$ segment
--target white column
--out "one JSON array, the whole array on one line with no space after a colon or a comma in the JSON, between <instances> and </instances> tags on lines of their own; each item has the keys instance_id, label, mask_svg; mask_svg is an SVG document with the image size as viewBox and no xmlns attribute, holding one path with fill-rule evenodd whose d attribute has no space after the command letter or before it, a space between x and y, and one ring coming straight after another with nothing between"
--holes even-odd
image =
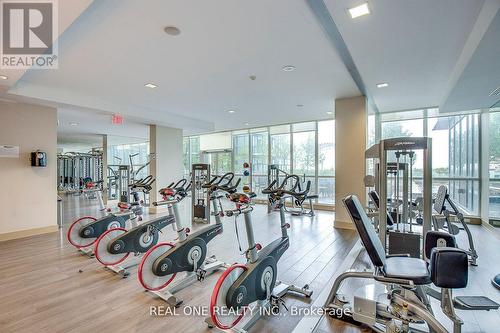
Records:
<instances>
[{"instance_id":1,"label":"white column","mask_svg":"<svg viewBox=\"0 0 500 333\"><path fill-rule=\"evenodd\" d=\"M335 100L335 205L335 221L334 226L337 228L353 229L354 228L346 211L342 204L342 200L345 196L353 194L357 196L364 206L367 197L363 180L366 172L365 168L366 164L365 159L367 122L366 99L364 96L350 98L340 99Z\"/></svg>"},{"instance_id":2,"label":"white column","mask_svg":"<svg viewBox=\"0 0 500 333\"><path fill-rule=\"evenodd\" d=\"M150 196L151 202L161 199L157 191L173 182L180 180L183 175L183 140L182 131L183 130L155 125L150 125L150 153L156 156L151 162L150 167L150 173L156 180L151 191ZM151 212L156 212L155 207L152 207Z\"/></svg>"}]
</instances>

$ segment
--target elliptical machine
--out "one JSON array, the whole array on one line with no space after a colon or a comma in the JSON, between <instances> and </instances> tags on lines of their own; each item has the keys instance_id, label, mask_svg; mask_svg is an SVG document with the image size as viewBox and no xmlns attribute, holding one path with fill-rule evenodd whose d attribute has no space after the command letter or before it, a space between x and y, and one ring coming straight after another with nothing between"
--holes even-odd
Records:
<instances>
[{"instance_id":1,"label":"elliptical machine","mask_svg":"<svg viewBox=\"0 0 500 333\"><path fill-rule=\"evenodd\" d=\"M158 243L161 230L167 226L175 223L175 218L172 213L167 216L160 217L144 223L129 230L122 228L116 228L108 230L101 235L96 242L94 250L96 259L107 268L113 272L123 277L129 276L128 268L138 265L140 257ZM177 187L172 188L170 187L162 189L158 192L165 198L175 195L179 203L186 195L190 185L185 186L187 182L184 178L176 184ZM135 260L131 260L126 266L117 266L126 260L132 252Z\"/></svg>"},{"instance_id":2,"label":"elliptical machine","mask_svg":"<svg viewBox=\"0 0 500 333\"><path fill-rule=\"evenodd\" d=\"M280 210L281 232L282 236L263 248L255 242L251 216L252 208L251 199L256 194L234 193L229 195L229 199L237 205L237 209L225 211L226 216L235 216L244 215L247 238L249 247L245 253L248 260L246 264L234 264L223 273L217 282L211 297L210 306L210 317L205 320L210 328L215 326L223 330L232 329L243 319L248 306L252 303L257 303L250 313L248 320L235 330L241 332L247 332L265 312L265 308L270 307L274 314L279 312L280 305L284 305L283 297L289 292L293 292L309 298L313 293L306 284L303 288L298 288L292 285L287 285L277 281L277 263L289 246L289 238L286 230L291 226L285 221L284 196L302 197L304 193L295 191L297 183L289 190L284 189L288 180L301 181L297 175L287 175L278 188L273 188L276 183L276 179L262 192L271 196L277 201Z\"/></svg>"},{"instance_id":3,"label":"elliptical machine","mask_svg":"<svg viewBox=\"0 0 500 333\"><path fill-rule=\"evenodd\" d=\"M223 213L220 200L223 196L220 192L234 193L240 182L240 178L233 186L234 173L230 172L219 178L214 176L209 182L201 185L209 191L215 217L216 223L205 227L189 235L187 229L183 228L178 217L176 200L167 200L156 205L167 204L175 216L178 238L178 243L160 243L153 247L144 255L139 267L138 274L139 282L147 291L151 291L172 306L177 307L182 304L182 300L174 294L198 281L203 281L206 276L218 270L229 267L226 263L216 260L215 256L207 258L207 245L214 237L223 232L223 226L221 220ZM185 277L171 284L179 272L186 272Z\"/></svg>"}]
</instances>

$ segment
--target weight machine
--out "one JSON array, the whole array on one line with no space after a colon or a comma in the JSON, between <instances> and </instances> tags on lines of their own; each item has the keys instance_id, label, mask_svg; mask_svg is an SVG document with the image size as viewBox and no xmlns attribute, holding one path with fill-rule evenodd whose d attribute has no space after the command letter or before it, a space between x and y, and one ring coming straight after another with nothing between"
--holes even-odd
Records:
<instances>
[{"instance_id":1,"label":"weight machine","mask_svg":"<svg viewBox=\"0 0 500 333\"><path fill-rule=\"evenodd\" d=\"M210 223L210 191L202 186L211 180L210 164L200 164L192 164L192 171L191 175L192 179L192 185L191 189L192 193L192 222Z\"/></svg>"},{"instance_id":2,"label":"weight machine","mask_svg":"<svg viewBox=\"0 0 500 333\"><path fill-rule=\"evenodd\" d=\"M366 159L374 159L374 180L375 190L379 196L378 225L379 237L383 246L387 249L389 254L409 253L413 257L419 258L424 256L422 241L432 225L432 182L431 139L426 137L409 138L403 137L382 140L365 151ZM413 183L414 179L413 170L417 151L421 152L423 160L423 184L421 212L421 220L422 224L414 222L410 210L413 204ZM394 221L394 230L388 231L388 211Z\"/></svg>"},{"instance_id":3,"label":"weight machine","mask_svg":"<svg viewBox=\"0 0 500 333\"><path fill-rule=\"evenodd\" d=\"M57 160L58 158L58 188L60 191L71 192L79 192L86 187L87 182L94 182L92 183L97 184L102 191L103 169L102 152L95 151L90 153L82 153L70 152L58 155Z\"/></svg>"}]
</instances>

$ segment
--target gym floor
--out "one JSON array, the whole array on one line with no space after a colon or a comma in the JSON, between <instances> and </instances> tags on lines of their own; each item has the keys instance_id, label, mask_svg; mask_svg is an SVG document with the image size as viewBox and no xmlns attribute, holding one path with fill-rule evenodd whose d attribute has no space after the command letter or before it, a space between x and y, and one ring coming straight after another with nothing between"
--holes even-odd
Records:
<instances>
[{"instance_id":1,"label":"gym floor","mask_svg":"<svg viewBox=\"0 0 500 333\"><path fill-rule=\"evenodd\" d=\"M155 332L170 330L189 332L209 332L202 316L187 316L182 313L185 306L208 306L211 294L219 273L207 277L203 283L196 284L178 293L185 302L177 312L178 316L150 316L150 307L167 305L163 301L144 291L137 280L137 267L131 268L129 278L123 279L106 270L95 260L80 255L66 242L67 225L76 218L85 215L100 215L94 203L81 197L68 195L64 197L64 225L60 232L4 242L0 243L0 255L2 266L0 273L0 332L85 332L97 330L104 332L114 331ZM357 241L355 231L337 230L332 227L333 213L318 211L314 218L286 215L290 223L290 247L279 263L279 280L299 286L309 284L314 293L310 300L289 296L286 300L287 306L308 306L325 290L329 280L337 271ZM500 271L498 257L498 236L497 231L471 226L479 249L479 266L471 268L466 295L483 294L500 303L499 293L490 284L490 278ZM224 218L224 233L209 244L209 253L228 263L245 262L238 249L233 218ZM265 245L280 235L278 212L268 215L265 206L257 205L252 215L257 242ZM458 311L459 315L466 321L463 332L494 332L500 325L500 314L496 312L470 312ZM291 332L302 316L292 316L283 311L283 316L262 319L254 327L253 332ZM360 332L369 330L336 320L324 319L319 326L319 332ZM180 211L184 222L190 221L189 199L181 204ZM365 254L361 253L353 266L357 268L369 266ZM162 236L165 241L173 241L176 235L168 226ZM243 218L238 221L240 238L245 246ZM360 282L348 283L343 290L353 290ZM156 217L146 214L145 219ZM195 230L203 225L194 225ZM463 290L455 294L465 294Z\"/></svg>"}]
</instances>

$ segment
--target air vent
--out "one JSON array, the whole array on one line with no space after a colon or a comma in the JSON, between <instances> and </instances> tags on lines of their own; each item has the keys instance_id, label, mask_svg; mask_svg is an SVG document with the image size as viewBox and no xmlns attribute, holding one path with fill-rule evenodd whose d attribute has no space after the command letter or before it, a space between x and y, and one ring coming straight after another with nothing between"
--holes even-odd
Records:
<instances>
[{"instance_id":1,"label":"air vent","mask_svg":"<svg viewBox=\"0 0 500 333\"><path fill-rule=\"evenodd\" d=\"M497 87L497 88L492 91L489 95L490 96L499 96L500 94L500 86Z\"/></svg>"}]
</instances>

